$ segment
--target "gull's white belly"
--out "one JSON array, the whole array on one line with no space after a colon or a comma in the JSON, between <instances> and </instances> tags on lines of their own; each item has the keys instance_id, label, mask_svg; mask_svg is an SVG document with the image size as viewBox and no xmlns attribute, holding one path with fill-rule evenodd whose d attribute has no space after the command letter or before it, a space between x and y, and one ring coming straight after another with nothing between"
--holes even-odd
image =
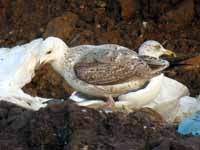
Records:
<instances>
[{"instance_id":1,"label":"gull's white belly","mask_svg":"<svg viewBox=\"0 0 200 150\"><path fill-rule=\"evenodd\" d=\"M68 81L71 86L78 91L79 91L86 94L94 96L102 97L106 97L111 95L111 96L115 97L133 90L136 90L140 88L145 84L146 80L138 80L126 82L121 84L109 85L101 86L103 85L95 85L87 84L87 83L77 79L75 80L69 80L69 78L68 77Z\"/></svg>"}]
</instances>

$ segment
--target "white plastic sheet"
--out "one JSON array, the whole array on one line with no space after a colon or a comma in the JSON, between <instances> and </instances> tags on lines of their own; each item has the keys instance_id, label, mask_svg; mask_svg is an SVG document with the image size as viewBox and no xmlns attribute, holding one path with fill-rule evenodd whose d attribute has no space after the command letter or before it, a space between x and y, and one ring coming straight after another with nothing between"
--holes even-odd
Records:
<instances>
[{"instance_id":1,"label":"white plastic sheet","mask_svg":"<svg viewBox=\"0 0 200 150\"><path fill-rule=\"evenodd\" d=\"M160 113L163 118L168 122L171 123L175 123L179 122L186 117L190 116L191 115L197 111L200 110L200 103L196 98L190 97L189 96L189 91L187 87L181 83L173 79L167 77L162 74L153 78L152 78L148 85L144 88L134 92L130 92L126 94L124 94L118 97L119 101L115 102L115 105L118 110L134 111L136 109L147 107L153 109L159 113ZM91 107L95 106L95 108L101 107L106 104L105 103L105 102L99 99L92 99L88 100L87 97L82 97L77 95L79 94L75 93L70 97L70 99L75 100L79 105Z\"/></svg>"}]
</instances>

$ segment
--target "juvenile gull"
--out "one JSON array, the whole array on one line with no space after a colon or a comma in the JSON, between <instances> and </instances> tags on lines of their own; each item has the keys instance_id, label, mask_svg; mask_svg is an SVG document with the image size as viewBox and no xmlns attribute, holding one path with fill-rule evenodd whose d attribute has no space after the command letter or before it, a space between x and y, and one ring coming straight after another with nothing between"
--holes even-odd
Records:
<instances>
[{"instance_id":1,"label":"juvenile gull","mask_svg":"<svg viewBox=\"0 0 200 150\"><path fill-rule=\"evenodd\" d=\"M139 50L139 55L135 52L125 47L118 45L114 44L92 45L83 45L70 48L64 43L61 39L53 37L49 37L43 42L47 45L51 47L51 51L46 49L45 44L41 51L41 61L44 63L50 62L54 69L63 76L66 81L76 90L86 94L101 97L107 98L109 106L113 106L113 98L127 92L138 89L145 85L152 77L160 73L164 69L170 65L167 61L159 59L160 56L164 54L169 55L175 55L174 52L164 49L162 45L156 41L148 41L142 44Z\"/></svg>"}]
</instances>

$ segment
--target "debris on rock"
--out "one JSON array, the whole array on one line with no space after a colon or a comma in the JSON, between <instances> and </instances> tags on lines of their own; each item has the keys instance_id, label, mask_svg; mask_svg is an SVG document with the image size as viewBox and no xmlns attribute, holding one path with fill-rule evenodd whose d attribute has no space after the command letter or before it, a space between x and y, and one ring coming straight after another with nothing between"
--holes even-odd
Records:
<instances>
[{"instance_id":1,"label":"debris on rock","mask_svg":"<svg viewBox=\"0 0 200 150\"><path fill-rule=\"evenodd\" d=\"M183 135L187 135L192 134L194 136L200 136L200 113L199 111L197 112L191 116L185 119L179 124L178 129L178 133Z\"/></svg>"}]
</instances>

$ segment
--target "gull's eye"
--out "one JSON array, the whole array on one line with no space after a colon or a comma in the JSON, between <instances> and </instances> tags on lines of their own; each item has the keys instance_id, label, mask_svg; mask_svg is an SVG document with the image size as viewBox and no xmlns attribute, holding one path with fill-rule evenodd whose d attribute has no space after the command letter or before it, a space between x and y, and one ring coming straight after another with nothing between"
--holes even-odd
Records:
<instances>
[{"instance_id":1,"label":"gull's eye","mask_svg":"<svg viewBox=\"0 0 200 150\"><path fill-rule=\"evenodd\" d=\"M156 49L160 49L162 47L160 45L156 45L154 46Z\"/></svg>"},{"instance_id":2,"label":"gull's eye","mask_svg":"<svg viewBox=\"0 0 200 150\"><path fill-rule=\"evenodd\" d=\"M50 50L45 53L47 54L51 54L52 51Z\"/></svg>"}]
</instances>

